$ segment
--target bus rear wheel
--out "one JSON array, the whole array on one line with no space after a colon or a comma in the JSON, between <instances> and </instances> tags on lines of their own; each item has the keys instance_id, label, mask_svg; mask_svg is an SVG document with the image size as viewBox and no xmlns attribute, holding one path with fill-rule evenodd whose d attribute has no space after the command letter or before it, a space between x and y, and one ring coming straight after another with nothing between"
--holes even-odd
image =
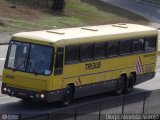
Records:
<instances>
[{"instance_id":1,"label":"bus rear wheel","mask_svg":"<svg viewBox=\"0 0 160 120\"><path fill-rule=\"evenodd\" d=\"M118 81L117 79L116 87L115 94L118 95L122 94L122 93L124 89L124 84L125 78L122 76L121 75Z\"/></svg>"},{"instance_id":2,"label":"bus rear wheel","mask_svg":"<svg viewBox=\"0 0 160 120\"><path fill-rule=\"evenodd\" d=\"M133 74L131 74L129 78L125 81L124 93L129 93L133 91L133 89L135 78Z\"/></svg>"},{"instance_id":3,"label":"bus rear wheel","mask_svg":"<svg viewBox=\"0 0 160 120\"><path fill-rule=\"evenodd\" d=\"M72 102L73 95L73 91L71 87L72 86L67 86L64 91L62 96L61 105L64 106L68 106L66 105L70 104L71 100Z\"/></svg>"}]
</instances>

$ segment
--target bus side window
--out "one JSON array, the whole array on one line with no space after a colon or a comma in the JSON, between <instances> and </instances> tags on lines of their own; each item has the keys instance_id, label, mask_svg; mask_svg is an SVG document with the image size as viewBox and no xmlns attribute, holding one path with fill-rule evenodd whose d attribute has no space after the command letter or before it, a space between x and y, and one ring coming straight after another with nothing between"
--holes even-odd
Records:
<instances>
[{"instance_id":1,"label":"bus side window","mask_svg":"<svg viewBox=\"0 0 160 120\"><path fill-rule=\"evenodd\" d=\"M67 64L79 62L79 46L77 45L73 45L75 46L66 46L65 49L65 63Z\"/></svg>"},{"instance_id":2,"label":"bus side window","mask_svg":"<svg viewBox=\"0 0 160 120\"><path fill-rule=\"evenodd\" d=\"M119 52L119 42L117 41L111 41L107 43L107 51L106 49L107 53L107 57L111 57L118 56Z\"/></svg>"},{"instance_id":3,"label":"bus side window","mask_svg":"<svg viewBox=\"0 0 160 120\"><path fill-rule=\"evenodd\" d=\"M93 44L84 44L80 46L80 60L83 61L93 60Z\"/></svg>"},{"instance_id":4,"label":"bus side window","mask_svg":"<svg viewBox=\"0 0 160 120\"><path fill-rule=\"evenodd\" d=\"M96 59L105 58L106 56L106 49L105 51L106 44L104 43L96 43L94 46L94 58Z\"/></svg>"},{"instance_id":5,"label":"bus side window","mask_svg":"<svg viewBox=\"0 0 160 120\"><path fill-rule=\"evenodd\" d=\"M136 39L132 41L132 49L133 53L139 53L144 52L144 39L142 38L140 39Z\"/></svg>"},{"instance_id":6,"label":"bus side window","mask_svg":"<svg viewBox=\"0 0 160 120\"><path fill-rule=\"evenodd\" d=\"M56 59L55 64L55 68L54 75L61 75L63 71L63 60L64 48L57 48Z\"/></svg>"},{"instance_id":7,"label":"bus side window","mask_svg":"<svg viewBox=\"0 0 160 120\"><path fill-rule=\"evenodd\" d=\"M123 55L130 54L132 49L131 44L132 46L131 41L132 40L122 40L122 42L121 40L119 44L120 50L120 55Z\"/></svg>"},{"instance_id":8,"label":"bus side window","mask_svg":"<svg viewBox=\"0 0 160 120\"><path fill-rule=\"evenodd\" d=\"M150 38L146 38L145 41L145 51L147 52L151 52L156 50L156 43L157 37L148 37Z\"/></svg>"}]
</instances>

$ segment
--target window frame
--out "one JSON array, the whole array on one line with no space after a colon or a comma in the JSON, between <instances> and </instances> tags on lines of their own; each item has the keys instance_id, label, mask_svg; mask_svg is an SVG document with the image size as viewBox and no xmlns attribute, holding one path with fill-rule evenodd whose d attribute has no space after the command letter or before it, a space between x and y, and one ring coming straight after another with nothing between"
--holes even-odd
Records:
<instances>
[{"instance_id":1,"label":"window frame","mask_svg":"<svg viewBox=\"0 0 160 120\"><path fill-rule=\"evenodd\" d=\"M11 40L9 43L8 51L6 57L6 59L4 67L11 70L16 71L26 72L26 67L24 67L24 70L16 69L16 70L12 68L8 67L8 65L7 65L9 61L9 56L11 53L12 46L10 46L11 42L19 42L21 44L28 44L28 52L25 59L26 59L26 63L25 63L27 67L28 62L27 64L28 60L28 56L30 52L30 44L28 43L19 41Z\"/></svg>"},{"instance_id":2,"label":"window frame","mask_svg":"<svg viewBox=\"0 0 160 120\"><path fill-rule=\"evenodd\" d=\"M64 47L57 47L56 50L55 59L55 63L54 74L55 76L60 75L62 75L63 71L64 63ZM60 64L56 64L58 63L57 60L61 61L60 62Z\"/></svg>"}]
</instances>

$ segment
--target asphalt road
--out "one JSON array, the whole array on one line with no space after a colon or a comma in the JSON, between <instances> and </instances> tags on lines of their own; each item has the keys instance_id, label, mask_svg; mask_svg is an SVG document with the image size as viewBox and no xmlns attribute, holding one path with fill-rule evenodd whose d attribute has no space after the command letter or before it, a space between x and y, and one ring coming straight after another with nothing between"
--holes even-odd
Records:
<instances>
[{"instance_id":1,"label":"asphalt road","mask_svg":"<svg viewBox=\"0 0 160 120\"><path fill-rule=\"evenodd\" d=\"M0 77L2 74L3 68L5 60L8 47L8 45L0 45Z\"/></svg>"},{"instance_id":2,"label":"asphalt road","mask_svg":"<svg viewBox=\"0 0 160 120\"><path fill-rule=\"evenodd\" d=\"M141 0L100 0L102 1L113 5L119 7L130 11L137 14L142 16L148 19L151 23L151 25L157 28L160 28L160 6L155 5L153 4L147 3Z\"/></svg>"},{"instance_id":3,"label":"asphalt road","mask_svg":"<svg viewBox=\"0 0 160 120\"><path fill-rule=\"evenodd\" d=\"M9 43L9 41L11 37L15 32L2 32L4 33L0 33L0 45L4 44Z\"/></svg>"}]
</instances>

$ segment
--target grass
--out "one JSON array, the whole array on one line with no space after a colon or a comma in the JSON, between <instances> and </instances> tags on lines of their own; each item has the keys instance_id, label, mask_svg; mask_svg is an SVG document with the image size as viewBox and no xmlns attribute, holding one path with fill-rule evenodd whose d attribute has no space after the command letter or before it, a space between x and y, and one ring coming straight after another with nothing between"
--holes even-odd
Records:
<instances>
[{"instance_id":1,"label":"grass","mask_svg":"<svg viewBox=\"0 0 160 120\"><path fill-rule=\"evenodd\" d=\"M4 23L1 19L0 22L0 26L4 26Z\"/></svg>"},{"instance_id":2,"label":"grass","mask_svg":"<svg viewBox=\"0 0 160 120\"><path fill-rule=\"evenodd\" d=\"M106 24L117 23L122 22L133 23L148 24L148 22L145 18L119 8L106 4L105 5L102 3L96 0L80 0L78 3L78 0L65 0L67 1L65 10L62 12L53 11L43 6L44 7L35 6L35 2L32 7L32 3L28 4L29 3L25 4L29 0L17 0L15 4L16 8L10 7L13 6L10 0L0 0L0 32L10 31L14 32L21 31L25 31L38 30L47 29L68 27L83 26L93 25ZM32 2L32 0L29 1Z\"/></svg>"}]
</instances>

